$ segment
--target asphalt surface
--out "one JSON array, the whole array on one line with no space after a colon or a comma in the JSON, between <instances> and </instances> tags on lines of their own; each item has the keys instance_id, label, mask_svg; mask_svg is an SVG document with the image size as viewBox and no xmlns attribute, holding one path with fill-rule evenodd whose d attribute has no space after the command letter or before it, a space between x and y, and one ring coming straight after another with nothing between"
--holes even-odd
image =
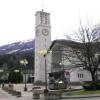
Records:
<instances>
[{"instance_id":1,"label":"asphalt surface","mask_svg":"<svg viewBox=\"0 0 100 100\"><path fill-rule=\"evenodd\" d=\"M22 97L19 97L13 96L10 94L9 94L3 90L1 88L0 91L0 100L34 100L31 93L29 92L23 92ZM100 100L100 97L92 97L88 98L71 98L59 99L62 100ZM38 100L44 100L43 97L43 96ZM31 94L31 95L30 96L30 94Z\"/></svg>"},{"instance_id":2,"label":"asphalt surface","mask_svg":"<svg viewBox=\"0 0 100 100\"><path fill-rule=\"evenodd\" d=\"M9 94L1 89L0 90L0 100L17 100L14 98L17 98Z\"/></svg>"},{"instance_id":3,"label":"asphalt surface","mask_svg":"<svg viewBox=\"0 0 100 100\"><path fill-rule=\"evenodd\" d=\"M0 100L33 100L32 97L33 96L28 96L28 95L20 97L13 96L10 94L9 94L3 90L1 88L0 91Z\"/></svg>"}]
</instances>

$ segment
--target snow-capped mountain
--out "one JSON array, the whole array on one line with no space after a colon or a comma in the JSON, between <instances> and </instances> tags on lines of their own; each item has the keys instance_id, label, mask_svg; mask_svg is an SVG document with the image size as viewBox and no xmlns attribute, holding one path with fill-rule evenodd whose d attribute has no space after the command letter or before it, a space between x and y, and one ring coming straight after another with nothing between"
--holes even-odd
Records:
<instances>
[{"instance_id":1,"label":"snow-capped mountain","mask_svg":"<svg viewBox=\"0 0 100 100\"><path fill-rule=\"evenodd\" d=\"M35 40L31 39L29 40L28 40L17 42L10 44L2 46L0 46L0 54L3 54L1 55L6 54L11 54L16 53L14 54L25 52L34 52L34 41Z\"/></svg>"}]
</instances>

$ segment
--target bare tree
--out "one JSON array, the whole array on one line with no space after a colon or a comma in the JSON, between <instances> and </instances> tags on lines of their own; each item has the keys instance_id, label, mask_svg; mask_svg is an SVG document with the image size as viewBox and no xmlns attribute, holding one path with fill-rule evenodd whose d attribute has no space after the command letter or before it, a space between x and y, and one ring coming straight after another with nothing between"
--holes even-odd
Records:
<instances>
[{"instance_id":1,"label":"bare tree","mask_svg":"<svg viewBox=\"0 0 100 100\"><path fill-rule=\"evenodd\" d=\"M98 37L99 35L100 37L100 28L98 24L97 26L92 28L88 27L83 28L81 24L79 30L76 34L75 32L75 37L74 39L70 36L66 35L67 39L73 40L77 41L79 44L78 48L72 48L72 51L75 56L76 54L77 59L81 62L81 66L83 67L91 73L92 81L93 85L95 85L96 81L96 73L100 64L100 55L99 57L100 53L100 43L97 41L96 41Z\"/></svg>"}]
</instances>

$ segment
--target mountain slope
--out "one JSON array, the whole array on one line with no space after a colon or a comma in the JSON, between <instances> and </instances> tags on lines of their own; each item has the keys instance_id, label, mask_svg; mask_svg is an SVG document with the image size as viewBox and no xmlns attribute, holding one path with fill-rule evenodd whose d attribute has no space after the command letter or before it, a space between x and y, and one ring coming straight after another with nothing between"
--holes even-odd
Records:
<instances>
[{"instance_id":1,"label":"mountain slope","mask_svg":"<svg viewBox=\"0 0 100 100\"><path fill-rule=\"evenodd\" d=\"M13 43L11 44L5 45L0 47L0 55L9 54L17 54L27 52L34 52L34 40L25 40L27 41L22 41Z\"/></svg>"}]
</instances>

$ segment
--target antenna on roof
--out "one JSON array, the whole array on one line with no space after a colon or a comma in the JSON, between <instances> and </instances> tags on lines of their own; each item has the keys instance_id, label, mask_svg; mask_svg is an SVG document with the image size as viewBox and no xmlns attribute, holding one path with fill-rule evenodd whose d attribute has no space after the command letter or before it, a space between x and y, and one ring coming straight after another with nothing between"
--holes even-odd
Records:
<instances>
[{"instance_id":1,"label":"antenna on roof","mask_svg":"<svg viewBox=\"0 0 100 100\"><path fill-rule=\"evenodd\" d=\"M45 9L42 9L42 13L44 10Z\"/></svg>"},{"instance_id":2,"label":"antenna on roof","mask_svg":"<svg viewBox=\"0 0 100 100\"><path fill-rule=\"evenodd\" d=\"M44 10L44 0L42 0L41 6L42 10L43 13Z\"/></svg>"}]
</instances>

